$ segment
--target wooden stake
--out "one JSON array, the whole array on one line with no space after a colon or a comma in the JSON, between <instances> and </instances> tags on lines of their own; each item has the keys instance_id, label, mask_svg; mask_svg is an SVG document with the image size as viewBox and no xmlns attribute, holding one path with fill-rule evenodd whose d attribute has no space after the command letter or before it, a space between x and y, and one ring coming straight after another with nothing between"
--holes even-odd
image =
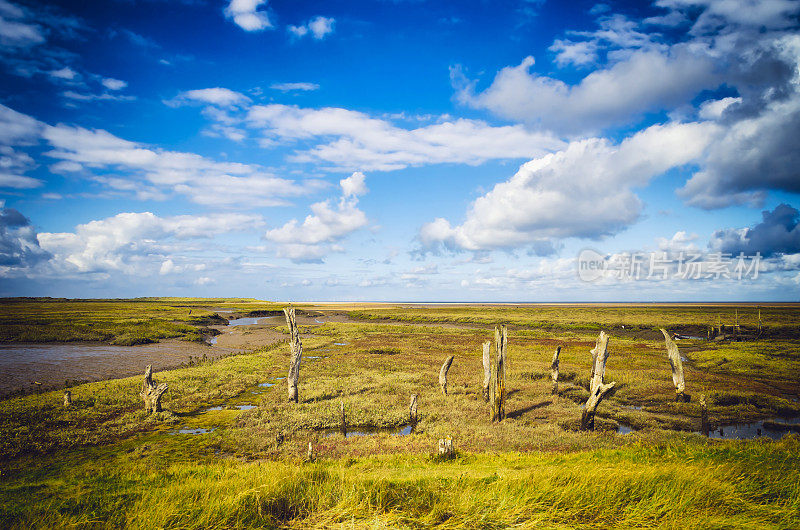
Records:
<instances>
[{"instance_id":1,"label":"wooden stake","mask_svg":"<svg viewBox=\"0 0 800 530\"><path fill-rule=\"evenodd\" d=\"M411 400L409 410L409 422L413 430L416 425L417 421L417 394L411 394Z\"/></svg>"},{"instance_id":2,"label":"wooden stake","mask_svg":"<svg viewBox=\"0 0 800 530\"><path fill-rule=\"evenodd\" d=\"M495 341L496 357L492 359L490 383L489 391L492 421L502 421L505 417L505 411L506 389L505 385L506 365L507 329L504 324L499 328L495 327Z\"/></svg>"},{"instance_id":3,"label":"wooden stake","mask_svg":"<svg viewBox=\"0 0 800 530\"><path fill-rule=\"evenodd\" d=\"M443 439L439 439L438 444L438 454L444 456L449 456L454 454L454 449L452 439L449 435L448 437Z\"/></svg>"},{"instance_id":4,"label":"wooden stake","mask_svg":"<svg viewBox=\"0 0 800 530\"><path fill-rule=\"evenodd\" d=\"M299 399L298 393L299 375L300 367L302 356L302 346L300 336L295 317L295 309L291 307L284 309L286 319L290 334L290 347L291 353L290 364L287 378L288 394L289 400L297 403Z\"/></svg>"},{"instance_id":5,"label":"wooden stake","mask_svg":"<svg viewBox=\"0 0 800 530\"><path fill-rule=\"evenodd\" d=\"M581 430L594 430L594 418L596 410L606 393L614 387L616 383L614 382L607 384L603 383L606 362L608 357L608 344L609 336L603 331L601 331L594 350L591 351L593 358L592 377L590 383L590 394L583 411L581 422Z\"/></svg>"},{"instance_id":6,"label":"wooden stake","mask_svg":"<svg viewBox=\"0 0 800 530\"><path fill-rule=\"evenodd\" d=\"M710 430L708 418L707 406L705 394L700 396L701 418L701 433L708 438Z\"/></svg>"},{"instance_id":7,"label":"wooden stake","mask_svg":"<svg viewBox=\"0 0 800 530\"><path fill-rule=\"evenodd\" d=\"M341 420L340 429L344 437L346 438L347 433L347 429L345 409L344 403L343 400L340 404L341 416Z\"/></svg>"},{"instance_id":8,"label":"wooden stake","mask_svg":"<svg viewBox=\"0 0 800 530\"><path fill-rule=\"evenodd\" d=\"M451 365L454 359L454 356L449 356L444 363L441 368L439 374L439 383L442 391L444 395L447 395L447 375Z\"/></svg>"},{"instance_id":9,"label":"wooden stake","mask_svg":"<svg viewBox=\"0 0 800 530\"><path fill-rule=\"evenodd\" d=\"M63 398L64 402L64 407L70 407L72 403L71 391L70 390L66 390L65 389Z\"/></svg>"},{"instance_id":10,"label":"wooden stake","mask_svg":"<svg viewBox=\"0 0 800 530\"><path fill-rule=\"evenodd\" d=\"M145 411L148 413L154 413L162 411L160 400L164 392L168 389L168 385L164 382L156 387L155 383L152 378L152 366L147 364L142 389L140 396L143 398Z\"/></svg>"},{"instance_id":11,"label":"wooden stake","mask_svg":"<svg viewBox=\"0 0 800 530\"><path fill-rule=\"evenodd\" d=\"M484 371L483 390L483 394L485 401L489 402L489 388L491 372L491 362L490 355L491 345L491 341L487 341L483 343L483 365Z\"/></svg>"},{"instance_id":12,"label":"wooden stake","mask_svg":"<svg viewBox=\"0 0 800 530\"><path fill-rule=\"evenodd\" d=\"M666 330L662 328L660 332L664 335L668 358L672 372L672 377L676 393L676 401L681 402L686 402L686 397L684 393L685 389L685 383L682 362L677 345L671 338Z\"/></svg>"},{"instance_id":13,"label":"wooden stake","mask_svg":"<svg viewBox=\"0 0 800 530\"><path fill-rule=\"evenodd\" d=\"M308 443L308 444L306 460L310 462L314 461L314 456L313 447L311 442Z\"/></svg>"},{"instance_id":14,"label":"wooden stake","mask_svg":"<svg viewBox=\"0 0 800 530\"><path fill-rule=\"evenodd\" d=\"M551 367L552 390L552 394L557 394L558 392L559 363L559 359L561 348L561 346L558 346L553 356Z\"/></svg>"}]
</instances>

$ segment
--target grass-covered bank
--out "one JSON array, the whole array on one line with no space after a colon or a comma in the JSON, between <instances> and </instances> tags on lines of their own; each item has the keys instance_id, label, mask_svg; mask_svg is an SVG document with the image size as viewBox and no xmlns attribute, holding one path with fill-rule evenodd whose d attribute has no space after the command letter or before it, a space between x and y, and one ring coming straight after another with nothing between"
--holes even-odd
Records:
<instances>
[{"instance_id":1,"label":"grass-covered bank","mask_svg":"<svg viewBox=\"0 0 800 530\"><path fill-rule=\"evenodd\" d=\"M699 528L790 528L800 526L800 438L791 435L780 442L730 442L712 445L696 437L677 439L653 436L633 440L624 448L561 453L462 453L448 461L426 454L383 455L318 461L312 464L290 459L249 462L209 457L189 462L134 450L94 456L95 449L82 456L66 455L33 472L29 467L6 471L0 491L4 500L0 509L0 523L5 528L235 528L296 526L311 527L503 528L514 527L583 528L678 527Z\"/></svg>"},{"instance_id":2,"label":"grass-covered bank","mask_svg":"<svg viewBox=\"0 0 800 530\"><path fill-rule=\"evenodd\" d=\"M169 338L180 338L193 341L204 341L204 335L209 333L207 326L226 323L210 309L219 306L246 312L256 310L273 309L279 306L251 299L193 299L169 298L100 300L36 299L15 298L0 300L0 342L47 342L98 341L118 345L129 345L150 343Z\"/></svg>"}]
</instances>

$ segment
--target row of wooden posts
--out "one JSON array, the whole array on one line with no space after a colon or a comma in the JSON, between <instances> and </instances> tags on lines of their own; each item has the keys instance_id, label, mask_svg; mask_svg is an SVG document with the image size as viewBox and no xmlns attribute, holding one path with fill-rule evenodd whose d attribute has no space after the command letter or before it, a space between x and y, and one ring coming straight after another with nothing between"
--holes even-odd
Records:
<instances>
[{"instance_id":1,"label":"row of wooden posts","mask_svg":"<svg viewBox=\"0 0 800 530\"><path fill-rule=\"evenodd\" d=\"M494 356L492 352L491 341L484 342L482 346L484 376L482 388L484 399L489 403L492 421L502 421L506 416L505 404L507 396L506 381L507 329L505 324L495 328L494 339ZM608 345L610 336L601 330L595 348L591 350L592 360L589 388L589 396L583 408L580 426L582 430L593 430L595 411L608 392L615 387L616 382L604 383L606 363L609 355ZM300 335L295 316L295 308L284 308L290 335L290 362L287 376L288 396L290 401L297 403L299 399L298 388L302 349ZM682 362L677 346L665 329L661 329L665 342L677 401L686 401L684 376ZM165 382L157 386L152 377L152 369L149 364L146 369L141 393L146 413L161 412L161 398L168 386ZM552 394L558 393L560 345L558 345L551 363ZM443 394L447 396L447 376L454 359L452 355L446 359L439 372L439 384ZM708 420L705 398L700 397L702 433L708 435ZM417 418L417 395L413 394L409 408L409 420L413 428ZM71 393L67 390L64 395L64 406L71 406ZM341 404L341 427L346 430L345 409Z\"/></svg>"}]
</instances>

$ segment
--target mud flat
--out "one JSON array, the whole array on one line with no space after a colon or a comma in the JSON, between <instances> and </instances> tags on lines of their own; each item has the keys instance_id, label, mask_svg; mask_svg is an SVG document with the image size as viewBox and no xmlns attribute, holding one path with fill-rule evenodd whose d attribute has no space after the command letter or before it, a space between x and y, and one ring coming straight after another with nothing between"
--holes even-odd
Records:
<instances>
[{"instance_id":1,"label":"mud flat","mask_svg":"<svg viewBox=\"0 0 800 530\"><path fill-rule=\"evenodd\" d=\"M215 358L234 353L235 349L223 346L214 346L177 340L169 340L164 342L134 346L117 346L100 343L56 343L0 344L0 398L22 390L28 392L36 390L35 382L41 383L41 391L63 386L66 382L102 380L136 375L143 372L145 366L151 363L156 371L178 366L189 361L189 356Z\"/></svg>"}]
</instances>

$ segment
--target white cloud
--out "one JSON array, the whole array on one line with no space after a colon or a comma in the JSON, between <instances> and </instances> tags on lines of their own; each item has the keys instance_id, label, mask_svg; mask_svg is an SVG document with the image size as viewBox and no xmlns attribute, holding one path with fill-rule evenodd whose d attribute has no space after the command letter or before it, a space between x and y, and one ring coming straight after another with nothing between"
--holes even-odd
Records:
<instances>
[{"instance_id":1,"label":"white cloud","mask_svg":"<svg viewBox=\"0 0 800 530\"><path fill-rule=\"evenodd\" d=\"M368 192L365 182L365 175L360 172L354 172L350 177L340 180L340 185L343 191L343 195L346 197L363 195Z\"/></svg>"},{"instance_id":2,"label":"white cloud","mask_svg":"<svg viewBox=\"0 0 800 530\"><path fill-rule=\"evenodd\" d=\"M38 241L42 248L54 256L54 266L83 273L116 270L131 274L154 269L158 265L159 273L166 274L174 270L175 266L170 258L165 259L161 245L164 241L198 238L209 238L222 233L249 230L264 224L260 216L240 214L219 214L203 216L189 216L159 217L149 212L138 213L121 213L115 216L77 226L75 232L59 233L38 233Z\"/></svg>"},{"instance_id":3,"label":"white cloud","mask_svg":"<svg viewBox=\"0 0 800 530\"><path fill-rule=\"evenodd\" d=\"M4 188L27 189L39 187L43 185L42 181L38 179L26 176L10 174L0 171L0 188Z\"/></svg>"},{"instance_id":4,"label":"white cloud","mask_svg":"<svg viewBox=\"0 0 800 530\"><path fill-rule=\"evenodd\" d=\"M246 106L251 102L250 98L242 94L226 88L215 87L213 88L199 89L186 91L181 93L172 100L164 102L172 106L176 106L185 103L194 103L209 104L223 107Z\"/></svg>"},{"instance_id":5,"label":"white cloud","mask_svg":"<svg viewBox=\"0 0 800 530\"><path fill-rule=\"evenodd\" d=\"M457 67L453 71L453 82L460 102L474 108L487 109L501 117L568 134L591 133L628 122L648 112L670 109L688 100L704 88L715 88L720 81L712 58L689 48L676 45L666 53L655 50L637 50L630 53L625 59L594 71L574 85L530 71L534 64L533 57L526 57L520 65L503 68L485 91L475 93L475 81L468 81Z\"/></svg>"},{"instance_id":6,"label":"white cloud","mask_svg":"<svg viewBox=\"0 0 800 530\"><path fill-rule=\"evenodd\" d=\"M124 81L112 78L103 78L100 83L105 87L110 90L120 90L127 87L128 83Z\"/></svg>"},{"instance_id":7,"label":"white cloud","mask_svg":"<svg viewBox=\"0 0 800 530\"><path fill-rule=\"evenodd\" d=\"M584 66L592 64L598 60L597 46L595 42L588 41L574 42L567 40L556 39L548 50L556 53L555 61L560 68L570 64L577 66Z\"/></svg>"},{"instance_id":8,"label":"white cloud","mask_svg":"<svg viewBox=\"0 0 800 530\"><path fill-rule=\"evenodd\" d=\"M72 68L68 67L64 67L57 70L55 70L48 72L48 75L53 78L61 79L66 80L71 80L75 79L78 75Z\"/></svg>"},{"instance_id":9,"label":"white cloud","mask_svg":"<svg viewBox=\"0 0 800 530\"><path fill-rule=\"evenodd\" d=\"M281 227L267 231L264 238L279 244L278 257L285 257L297 262L312 261L319 261L329 252L342 250L336 243L351 233L365 226L368 222L366 215L358 207L358 195L367 192L363 174L358 172L340 181L343 194L336 206L328 200L310 205L312 214L308 215L301 225L295 218Z\"/></svg>"},{"instance_id":10,"label":"white cloud","mask_svg":"<svg viewBox=\"0 0 800 530\"><path fill-rule=\"evenodd\" d=\"M271 89L278 90L283 92L296 91L314 91L320 89L319 85L315 83L301 82L297 82L293 83L275 83L270 86Z\"/></svg>"},{"instance_id":11,"label":"white cloud","mask_svg":"<svg viewBox=\"0 0 800 530\"><path fill-rule=\"evenodd\" d=\"M21 48L25 48L44 43L46 40L43 29L37 24L22 20L26 17L26 12L20 8L3 0L0 4L0 45L6 47Z\"/></svg>"},{"instance_id":12,"label":"white cloud","mask_svg":"<svg viewBox=\"0 0 800 530\"><path fill-rule=\"evenodd\" d=\"M302 185L264 172L256 166L232 162L217 162L193 153L178 152L155 149L119 138L103 130L91 130L63 125L45 127L43 136L53 148L47 155L51 157L92 170L113 168L129 174L116 180L100 178L100 181L115 189L140 189L152 197L155 191L183 194L195 203L250 208L258 206L273 206L285 204L284 197L298 196L318 187L318 183L311 182ZM141 187L142 180L151 187ZM68 169L76 169L75 165Z\"/></svg>"},{"instance_id":13,"label":"white cloud","mask_svg":"<svg viewBox=\"0 0 800 530\"><path fill-rule=\"evenodd\" d=\"M297 26L293 25L288 26L288 31L297 38L301 38L307 35L311 35L315 40L321 40L334 31L335 19L321 16L317 16L309 21L307 24Z\"/></svg>"},{"instance_id":14,"label":"white cloud","mask_svg":"<svg viewBox=\"0 0 800 530\"><path fill-rule=\"evenodd\" d=\"M334 31L335 20L332 18L318 16L308 22L308 27L315 39L319 40L323 38Z\"/></svg>"},{"instance_id":15,"label":"white cloud","mask_svg":"<svg viewBox=\"0 0 800 530\"><path fill-rule=\"evenodd\" d=\"M224 11L226 17L233 20L233 22L246 31L252 32L272 28L273 26L267 13L258 9L262 6L266 7L267 0L231 0L229 4Z\"/></svg>"},{"instance_id":16,"label":"white cloud","mask_svg":"<svg viewBox=\"0 0 800 530\"><path fill-rule=\"evenodd\" d=\"M498 184L487 194L475 200L469 209L464 223L454 227L445 219L439 218L421 228L419 237L424 247L434 250L439 247L476 251L500 248L529 247L534 253L545 254L553 251L552 238L576 237L596 239L619 232L637 220L643 204L634 192L634 188L646 186L651 178L668 170L688 163L700 156L708 143L715 126L710 124L672 124L653 126L630 137L617 146L604 139L590 139L572 142L565 150L525 163L510 180Z\"/></svg>"},{"instance_id":17,"label":"white cloud","mask_svg":"<svg viewBox=\"0 0 800 530\"><path fill-rule=\"evenodd\" d=\"M297 152L292 159L298 162L327 163L332 168L350 170L364 169L386 171L434 163L456 163L479 164L492 159L531 158L562 147L564 143L548 133L530 132L520 125L493 127L482 121L462 119L437 123L414 129L406 129L395 126L389 121L375 118L363 113L341 108L328 108L314 109L275 104L251 107L246 119L250 127L262 129L269 147L276 141L287 141L311 139L330 140L305 151Z\"/></svg>"}]
</instances>

